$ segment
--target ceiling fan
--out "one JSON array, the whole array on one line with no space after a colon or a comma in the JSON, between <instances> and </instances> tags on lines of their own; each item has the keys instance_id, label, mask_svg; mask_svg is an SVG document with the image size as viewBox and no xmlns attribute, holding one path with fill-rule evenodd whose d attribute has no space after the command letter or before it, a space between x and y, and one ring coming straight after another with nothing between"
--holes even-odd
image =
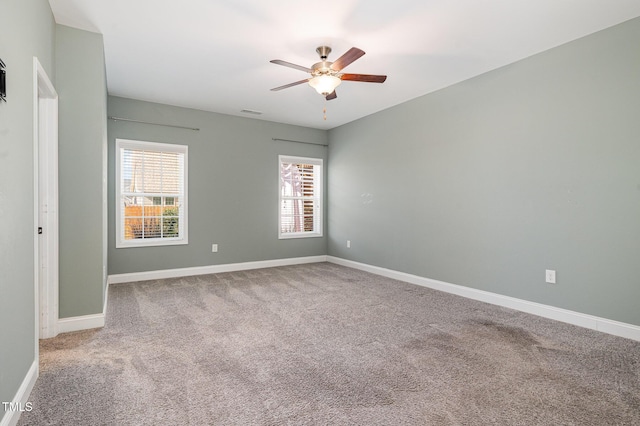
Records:
<instances>
[{"instance_id":1,"label":"ceiling fan","mask_svg":"<svg viewBox=\"0 0 640 426\"><path fill-rule=\"evenodd\" d=\"M378 83L383 83L387 76L383 75L352 74L339 72L344 68L365 54L363 50L353 47L340 57L334 62L327 61L331 48L327 46L320 46L316 50L320 57L321 62L316 63L309 68L280 60L272 60L269 62L303 71L310 73L311 77L271 89L271 91L277 91L308 82L318 93L324 96L326 100L331 100L337 97L335 90L338 85L343 81L352 81Z\"/></svg>"}]
</instances>

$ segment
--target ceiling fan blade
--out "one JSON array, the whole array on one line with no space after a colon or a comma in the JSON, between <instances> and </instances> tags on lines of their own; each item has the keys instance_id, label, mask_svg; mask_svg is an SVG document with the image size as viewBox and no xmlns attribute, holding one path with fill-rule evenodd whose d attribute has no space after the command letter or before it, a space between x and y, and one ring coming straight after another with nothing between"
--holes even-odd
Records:
<instances>
[{"instance_id":1,"label":"ceiling fan blade","mask_svg":"<svg viewBox=\"0 0 640 426\"><path fill-rule=\"evenodd\" d=\"M333 92L327 95L325 99L328 100L332 100L337 98L337 95L335 89Z\"/></svg>"},{"instance_id":2,"label":"ceiling fan blade","mask_svg":"<svg viewBox=\"0 0 640 426\"><path fill-rule=\"evenodd\" d=\"M271 91L277 91L291 87L298 85L303 84L309 81L311 79L306 79L291 83L271 89Z\"/></svg>"},{"instance_id":3,"label":"ceiling fan blade","mask_svg":"<svg viewBox=\"0 0 640 426\"><path fill-rule=\"evenodd\" d=\"M272 60L269 62L276 64L296 69L306 72L311 73L312 71L310 68L298 65L288 62L280 60Z\"/></svg>"},{"instance_id":4,"label":"ceiling fan blade","mask_svg":"<svg viewBox=\"0 0 640 426\"><path fill-rule=\"evenodd\" d=\"M385 75L378 75L356 74L343 74L340 76L341 80L350 81L368 82L375 83L382 83L386 80L387 76Z\"/></svg>"},{"instance_id":5,"label":"ceiling fan blade","mask_svg":"<svg viewBox=\"0 0 640 426\"><path fill-rule=\"evenodd\" d=\"M334 62L331 64L330 68L335 71L339 71L347 66L365 54L365 52L355 47L353 47L340 57Z\"/></svg>"}]
</instances>

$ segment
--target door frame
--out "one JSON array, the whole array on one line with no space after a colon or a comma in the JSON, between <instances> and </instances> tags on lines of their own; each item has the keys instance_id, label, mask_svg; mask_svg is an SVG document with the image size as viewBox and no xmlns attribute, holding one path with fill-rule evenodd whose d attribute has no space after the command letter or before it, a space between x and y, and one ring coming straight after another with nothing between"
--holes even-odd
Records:
<instances>
[{"instance_id":1,"label":"door frame","mask_svg":"<svg viewBox=\"0 0 640 426\"><path fill-rule=\"evenodd\" d=\"M59 260L58 189L58 93L38 59L34 56L33 61L33 107L34 115L33 122L34 132L33 136L34 166L34 271L36 358L39 353L38 338L48 338L57 336L59 276ZM39 228L44 231L39 235Z\"/></svg>"}]
</instances>

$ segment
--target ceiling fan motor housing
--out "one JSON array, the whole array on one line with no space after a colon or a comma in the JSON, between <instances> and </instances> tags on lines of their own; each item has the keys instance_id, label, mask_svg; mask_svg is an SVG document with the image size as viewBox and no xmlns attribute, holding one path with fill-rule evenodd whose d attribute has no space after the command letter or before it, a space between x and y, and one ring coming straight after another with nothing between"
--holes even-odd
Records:
<instances>
[{"instance_id":1,"label":"ceiling fan motor housing","mask_svg":"<svg viewBox=\"0 0 640 426\"><path fill-rule=\"evenodd\" d=\"M312 72L310 73L314 76L329 75L334 75L337 73L329 67L334 63L326 60L328 56L331 51L331 48L327 46L321 46L316 49L316 52L320 55L321 62L315 63L311 68Z\"/></svg>"},{"instance_id":2,"label":"ceiling fan motor housing","mask_svg":"<svg viewBox=\"0 0 640 426\"><path fill-rule=\"evenodd\" d=\"M328 75L333 75L337 73L329 67L332 65L332 62L324 61L316 63L311 67L313 76Z\"/></svg>"}]
</instances>

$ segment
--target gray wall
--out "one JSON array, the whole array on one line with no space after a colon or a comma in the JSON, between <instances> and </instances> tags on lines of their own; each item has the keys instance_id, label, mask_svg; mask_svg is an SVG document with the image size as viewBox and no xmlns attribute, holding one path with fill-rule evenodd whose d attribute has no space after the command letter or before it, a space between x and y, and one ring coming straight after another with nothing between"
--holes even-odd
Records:
<instances>
[{"instance_id":1,"label":"gray wall","mask_svg":"<svg viewBox=\"0 0 640 426\"><path fill-rule=\"evenodd\" d=\"M327 147L289 142L272 141L273 137L327 144L327 132L283 124L150 103L116 97L109 97L108 109L111 116L198 128L199 131L136 123L109 120L109 274L125 273L319 255L326 255L326 237L282 240L278 240L278 154L314 157L326 159ZM189 245L134 248L115 248L115 138L182 144L188 145L188 213ZM219 253L211 253L212 243L219 244Z\"/></svg>"},{"instance_id":2,"label":"gray wall","mask_svg":"<svg viewBox=\"0 0 640 426\"><path fill-rule=\"evenodd\" d=\"M0 401L11 401L34 361L35 349L34 256L34 235L33 98L33 56L37 57L53 82L55 77L53 48L54 38L54 20L47 0L2 0L2 23L0 27L0 57L7 66L7 103L0 103L0 223L4 224L0 235ZM4 408L0 406L0 421L5 415Z\"/></svg>"},{"instance_id":3,"label":"gray wall","mask_svg":"<svg viewBox=\"0 0 640 426\"><path fill-rule=\"evenodd\" d=\"M105 249L106 223L105 219L106 197L106 137L107 103L105 67L102 35L63 26L57 25L56 41L57 89L59 96L59 228L60 263L59 290L59 314L61 318L101 313L103 309L103 298L106 278Z\"/></svg>"},{"instance_id":4,"label":"gray wall","mask_svg":"<svg viewBox=\"0 0 640 426\"><path fill-rule=\"evenodd\" d=\"M640 48L640 19L636 19L346 125L329 132L329 255L634 324L640 325L640 140ZM544 284L545 269L557 270L557 285ZM345 240L350 239L353 247L347 250Z\"/></svg>"}]
</instances>

